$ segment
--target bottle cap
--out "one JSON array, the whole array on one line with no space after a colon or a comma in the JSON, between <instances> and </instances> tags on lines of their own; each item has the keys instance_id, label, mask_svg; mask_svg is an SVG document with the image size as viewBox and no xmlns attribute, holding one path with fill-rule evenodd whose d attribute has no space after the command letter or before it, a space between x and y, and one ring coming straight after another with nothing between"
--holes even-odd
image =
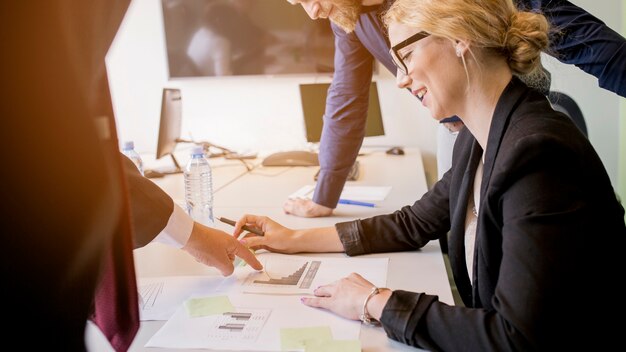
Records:
<instances>
[{"instance_id":1,"label":"bottle cap","mask_svg":"<svg viewBox=\"0 0 626 352\"><path fill-rule=\"evenodd\" d=\"M125 141L123 144L123 149L126 150L130 149L134 149L134 142L132 141Z\"/></svg>"},{"instance_id":2,"label":"bottle cap","mask_svg":"<svg viewBox=\"0 0 626 352\"><path fill-rule=\"evenodd\" d=\"M204 157L204 150L203 146L194 146L191 150L191 154L192 156L197 155L203 155Z\"/></svg>"}]
</instances>

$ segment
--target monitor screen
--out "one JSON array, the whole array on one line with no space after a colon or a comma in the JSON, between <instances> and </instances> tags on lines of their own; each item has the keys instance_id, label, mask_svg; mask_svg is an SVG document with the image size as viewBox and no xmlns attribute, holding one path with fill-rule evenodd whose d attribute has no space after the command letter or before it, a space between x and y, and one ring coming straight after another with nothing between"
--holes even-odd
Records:
<instances>
[{"instance_id":1,"label":"monitor screen","mask_svg":"<svg viewBox=\"0 0 626 352\"><path fill-rule=\"evenodd\" d=\"M319 73L333 73L334 37L328 20L311 20L300 6L294 6L284 0L162 0L165 35L170 78L245 75L265 75Z\"/></svg>"},{"instance_id":2,"label":"monitor screen","mask_svg":"<svg viewBox=\"0 0 626 352\"><path fill-rule=\"evenodd\" d=\"M300 84L301 101L304 115L307 142L319 142L321 136L323 124L323 116L325 112L326 100L327 92L330 84L326 83L318 83L314 84ZM376 82L372 82L369 91L369 99L368 112L366 126L366 136L381 136L385 134L382 118Z\"/></svg>"},{"instance_id":3,"label":"monitor screen","mask_svg":"<svg viewBox=\"0 0 626 352\"><path fill-rule=\"evenodd\" d=\"M182 117L182 101L180 89L168 88L164 88L162 95L161 113L157 149L156 157L158 159L169 154L172 156L176 145L179 141L181 131Z\"/></svg>"}]
</instances>

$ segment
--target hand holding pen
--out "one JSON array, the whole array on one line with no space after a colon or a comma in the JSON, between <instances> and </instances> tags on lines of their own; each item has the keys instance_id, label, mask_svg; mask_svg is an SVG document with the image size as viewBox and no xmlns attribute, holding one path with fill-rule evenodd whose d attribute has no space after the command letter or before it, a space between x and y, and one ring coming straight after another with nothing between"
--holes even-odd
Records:
<instances>
[{"instance_id":1,"label":"hand holding pen","mask_svg":"<svg viewBox=\"0 0 626 352\"><path fill-rule=\"evenodd\" d=\"M243 225L241 228L242 230L250 232L255 234L259 236L264 236L264 232L263 231L256 228L252 228L247 226L248 225ZM223 222L232 226L236 226L236 222L232 220L222 217L217 218L222 222ZM245 236L245 232L241 232L238 237L237 239L240 240ZM237 227L235 230L236 233L237 229Z\"/></svg>"},{"instance_id":2,"label":"hand holding pen","mask_svg":"<svg viewBox=\"0 0 626 352\"><path fill-rule=\"evenodd\" d=\"M241 233L237 236L237 241L245 245L246 244L241 242L247 233L243 231L247 231L255 234L258 236L264 236L264 232L256 228L252 228L245 225L241 227ZM232 220L222 217L217 218L222 222L236 227L234 231L237 231L236 222ZM239 258L236 258L234 265L236 267L243 266L247 263ZM255 251L248 246L247 247L251 253L255 255Z\"/></svg>"},{"instance_id":3,"label":"hand holding pen","mask_svg":"<svg viewBox=\"0 0 626 352\"><path fill-rule=\"evenodd\" d=\"M295 231L285 227L265 216L259 216L247 214L239 219L236 223L233 235L241 239L240 242L244 245L252 249L265 249L273 252L282 253L295 253L300 252L298 242L294 235ZM246 236L246 228L257 230L264 235Z\"/></svg>"}]
</instances>

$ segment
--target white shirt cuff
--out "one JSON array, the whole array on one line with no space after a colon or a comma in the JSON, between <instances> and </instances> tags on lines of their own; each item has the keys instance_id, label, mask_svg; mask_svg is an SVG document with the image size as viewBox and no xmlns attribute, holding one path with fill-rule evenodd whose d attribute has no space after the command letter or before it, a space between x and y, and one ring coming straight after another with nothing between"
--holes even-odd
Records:
<instances>
[{"instance_id":1,"label":"white shirt cuff","mask_svg":"<svg viewBox=\"0 0 626 352\"><path fill-rule=\"evenodd\" d=\"M166 226L152 242L157 242L178 248L183 247L187 242L191 234L193 228L194 222L193 220L181 207L174 203L174 209L172 214L170 217Z\"/></svg>"}]
</instances>

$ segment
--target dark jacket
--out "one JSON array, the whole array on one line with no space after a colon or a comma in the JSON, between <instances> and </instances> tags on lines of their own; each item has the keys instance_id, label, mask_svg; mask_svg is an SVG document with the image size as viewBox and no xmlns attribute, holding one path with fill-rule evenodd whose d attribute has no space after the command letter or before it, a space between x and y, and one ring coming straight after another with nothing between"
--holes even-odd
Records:
<instances>
[{"instance_id":1,"label":"dark jacket","mask_svg":"<svg viewBox=\"0 0 626 352\"><path fill-rule=\"evenodd\" d=\"M127 221L126 192L125 184L129 184L136 246L146 244L165 227L173 208L173 201L152 182L142 177L129 159L121 166L119 146L115 134L104 60L130 1L126 0L87 1L77 0L52 0L35 3L5 2L0 5L0 28L3 35L0 71L3 78L1 113L3 126L0 130L2 170L2 256L1 265L3 294L8 303L4 311L10 322L4 335L7 341L24 345L26 349L76 351L85 350L85 327L93 309L94 294L102 275L105 255ZM126 171L127 181L122 176L121 167Z\"/></svg>"},{"instance_id":2,"label":"dark jacket","mask_svg":"<svg viewBox=\"0 0 626 352\"><path fill-rule=\"evenodd\" d=\"M449 246L450 263L458 289L466 307L449 307L430 294L395 291L384 309L381 321L387 333L392 339L423 348L448 351L563 350L568 347L597 349L602 346L617 346L621 338L612 322L624 313L622 298L615 286L625 267L619 256L626 244L626 232L623 209L618 202L605 169L590 143L566 116L553 110L544 96L514 78L500 98L493 117L485 157L474 255L473 282L468 277L465 259L464 239L466 210L482 149L467 128L460 133L455 146L452 168L422 199L392 214L336 225L348 255L417 249L450 231Z\"/></svg>"}]
</instances>

